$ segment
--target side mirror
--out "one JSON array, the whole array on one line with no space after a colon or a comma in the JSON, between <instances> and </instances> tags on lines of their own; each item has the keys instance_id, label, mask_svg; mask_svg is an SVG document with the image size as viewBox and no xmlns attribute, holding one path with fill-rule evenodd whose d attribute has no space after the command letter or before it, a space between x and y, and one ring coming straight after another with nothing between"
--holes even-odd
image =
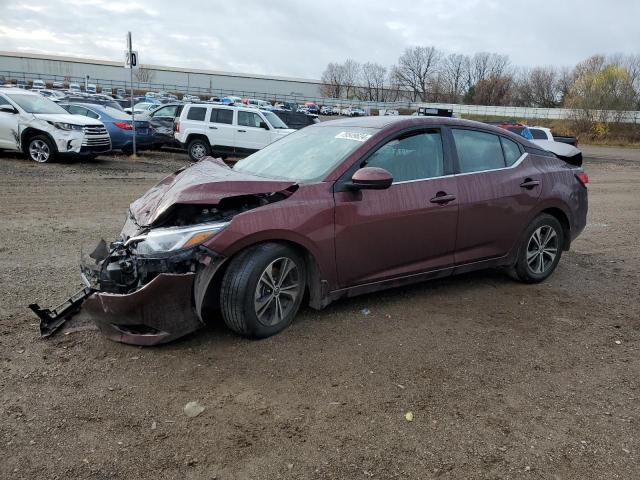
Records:
<instances>
[{"instance_id":1,"label":"side mirror","mask_svg":"<svg viewBox=\"0 0 640 480\"><path fill-rule=\"evenodd\" d=\"M269 128L266 122L262 121L261 121L259 125L259 128L266 129L264 130L269 130Z\"/></svg>"},{"instance_id":2,"label":"side mirror","mask_svg":"<svg viewBox=\"0 0 640 480\"><path fill-rule=\"evenodd\" d=\"M13 106L9 105L0 105L0 112L2 112L14 114L18 113L16 109Z\"/></svg>"},{"instance_id":3,"label":"side mirror","mask_svg":"<svg viewBox=\"0 0 640 480\"><path fill-rule=\"evenodd\" d=\"M364 167L355 172L352 177L352 181L349 185L350 188L358 190L363 189L369 189L380 190L389 188L393 181L393 177L387 170L376 167Z\"/></svg>"}]
</instances>

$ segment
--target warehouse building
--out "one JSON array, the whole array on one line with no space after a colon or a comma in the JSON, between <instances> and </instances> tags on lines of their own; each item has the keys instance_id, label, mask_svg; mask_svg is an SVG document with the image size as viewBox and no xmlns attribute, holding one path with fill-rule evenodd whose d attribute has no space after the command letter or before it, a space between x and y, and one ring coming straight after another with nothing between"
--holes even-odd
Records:
<instances>
[{"instance_id":1,"label":"warehouse building","mask_svg":"<svg viewBox=\"0 0 640 480\"><path fill-rule=\"evenodd\" d=\"M144 90L176 92L205 95L235 95L262 98L315 98L320 96L320 80L261 75L149 65L142 64L141 69L135 70L134 88ZM23 80L29 82L35 79L42 79L48 82L56 81L85 83L88 75L88 83L96 84L100 87L130 87L130 71L124 68L124 57L122 62L16 52L0 52L0 81Z\"/></svg>"}]
</instances>

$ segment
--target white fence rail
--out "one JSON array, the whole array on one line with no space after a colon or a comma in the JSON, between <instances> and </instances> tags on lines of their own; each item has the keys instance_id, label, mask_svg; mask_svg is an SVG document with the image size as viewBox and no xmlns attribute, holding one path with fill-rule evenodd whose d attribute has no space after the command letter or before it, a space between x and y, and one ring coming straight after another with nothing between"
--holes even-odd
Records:
<instances>
[{"instance_id":1,"label":"white fence rail","mask_svg":"<svg viewBox=\"0 0 640 480\"><path fill-rule=\"evenodd\" d=\"M491 116L504 117L516 119L569 119L575 117L575 111L571 109L559 108L545 108L523 107L469 105L455 104L430 103L422 103L418 104L411 104L412 109L421 106L432 108L439 108L452 109L454 113L475 115L482 116ZM612 121L616 120L625 123L640 123L640 111L593 111L593 117L608 121Z\"/></svg>"}]
</instances>

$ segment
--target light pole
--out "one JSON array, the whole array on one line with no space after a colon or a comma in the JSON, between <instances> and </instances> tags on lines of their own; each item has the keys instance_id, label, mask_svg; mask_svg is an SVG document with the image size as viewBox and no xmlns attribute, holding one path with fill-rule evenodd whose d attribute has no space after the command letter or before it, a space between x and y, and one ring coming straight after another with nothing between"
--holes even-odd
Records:
<instances>
[{"instance_id":1,"label":"light pole","mask_svg":"<svg viewBox=\"0 0 640 480\"><path fill-rule=\"evenodd\" d=\"M130 72L130 83L131 99L130 106L131 104L132 127L133 139L132 148L133 156L136 156L136 127L135 122L134 99L133 74L134 67L137 66L137 55L134 55L132 48L132 41L131 32L128 32L127 37L128 61Z\"/></svg>"}]
</instances>

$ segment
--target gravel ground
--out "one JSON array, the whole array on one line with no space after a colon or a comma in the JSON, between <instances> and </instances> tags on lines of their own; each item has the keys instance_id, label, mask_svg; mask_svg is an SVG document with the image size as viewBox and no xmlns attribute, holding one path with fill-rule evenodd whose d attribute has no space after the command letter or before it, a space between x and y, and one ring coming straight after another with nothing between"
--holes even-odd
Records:
<instances>
[{"instance_id":1,"label":"gravel ground","mask_svg":"<svg viewBox=\"0 0 640 480\"><path fill-rule=\"evenodd\" d=\"M79 287L77 264L79 247L117 236L129 203L167 173L185 164L186 156L173 153L147 153L135 161L122 157L102 158L93 163L40 165L3 153L0 164L0 479L197 479L540 478L545 479L640 478L639 444L640 312L639 304L640 168L637 152L614 148L589 150L586 168L591 177L589 225L547 283L529 286L515 283L497 271L482 272L338 302L321 312L304 309L290 329L262 342L245 340L226 331L220 321L181 341L157 348L138 348L110 342L86 325L43 341L38 336L37 321L25 306L34 301L51 306ZM188 418L182 411L188 401L198 401L205 409L198 417Z\"/></svg>"}]
</instances>

